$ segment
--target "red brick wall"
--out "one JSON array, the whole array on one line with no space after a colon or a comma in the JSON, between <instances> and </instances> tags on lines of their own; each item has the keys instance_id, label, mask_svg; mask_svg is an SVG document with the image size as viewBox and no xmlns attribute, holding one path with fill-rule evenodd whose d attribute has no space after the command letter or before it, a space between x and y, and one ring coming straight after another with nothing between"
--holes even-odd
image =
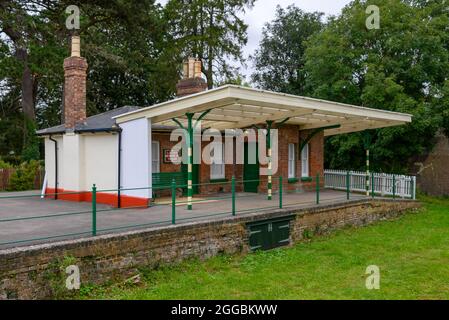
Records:
<instances>
[{"instance_id":1,"label":"red brick wall","mask_svg":"<svg viewBox=\"0 0 449 320\"><path fill-rule=\"evenodd\" d=\"M64 88L64 120L66 128L74 129L76 124L84 122L86 118L86 88L87 70L88 66L86 61L84 58L76 57L69 57L64 60L65 83Z\"/></svg>"},{"instance_id":2,"label":"red brick wall","mask_svg":"<svg viewBox=\"0 0 449 320\"><path fill-rule=\"evenodd\" d=\"M300 131L298 126L292 125L286 125L279 129L278 148L279 159L278 162L278 171L273 177L273 191L278 189L279 175L282 175L284 182L284 190L307 190L315 187L315 177L317 173L324 176L323 159L324 136L322 132L314 136L309 144L309 173L313 180L312 182L301 182L301 162L299 150L300 141L308 136L311 131ZM239 192L243 190L243 184L238 182L243 180L243 165L235 165L227 164L225 167L225 178L227 181L211 185L200 186L199 190L201 194L208 194L222 192L230 192L232 175L235 175L236 181L236 191ZM153 141L159 141L160 147L160 166L161 172L178 172L182 169L180 165L169 164L163 163L163 150L172 148L177 142L170 142L170 133L153 133ZM296 176L299 182L293 183L288 183L288 144L293 143L296 145ZM207 184L211 183L210 176L210 165L202 162L199 166L199 184ZM267 192L267 176L260 176L261 182L259 186L259 192ZM210 142L202 142L202 150L206 145Z\"/></svg>"},{"instance_id":3,"label":"red brick wall","mask_svg":"<svg viewBox=\"0 0 449 320\"><path fill-rule=\"evenodd\" d=\"M152 133L152 141L155 142L155 141L159 142L159 148L160 148L159 152L160 158L159 157L160 167L160 172L180 172L181 170L181 166L179 165L174 164L170 163L164 163L163 158L163 153L164 149L171 149L179 142L174 142L170 141L170 134L169 132L165 133Z\"/></svg>"}]
</instances>

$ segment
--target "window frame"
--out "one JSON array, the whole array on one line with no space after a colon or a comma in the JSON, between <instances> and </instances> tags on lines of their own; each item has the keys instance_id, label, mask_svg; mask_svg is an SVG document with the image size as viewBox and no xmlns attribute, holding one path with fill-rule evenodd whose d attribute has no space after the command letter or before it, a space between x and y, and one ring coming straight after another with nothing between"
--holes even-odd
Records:
<instances>
[{"instance_id":1,"label":"window frame","mask_svg":"<svg viewBox=\"0 0 449 320\"><path fill-rule=\"evenodd\" d=\"M288 146L288 177L289 179L296 178L296 144L292 143L289 143Z\"/></svg>"},{"instance_id":2,"label":"window frame","mask_svg":"<svg viewBox=\"0 0 449 320\"><path fill-rule=\"evenodd\" d=\"M214 163L215 154L213 157L213 159L211 159L210 170L210 180L218 180L225 179L226 176L225 171L225 144L223 143L221 144L222 150L221 154L222 158L221 164L218 164ZM216 174L216 172L214 171L216 167L221 167L222 169L220 174Z\"/></svg>"},{"instance_id":3,"label":"window frame","mask_svg":"<svg viewBox=\"0 0 449 320\"><path fill-rule=\"evenodd\" d=\"M309 143L307 143L303 148L301 151L301 176L302 178L306 178L310 177L310 165L309 167L310 159L310 152Z\"/></svg>"},{"instance_id":4,"label":"window frame","mask_svg":"<svg viewBox=\"0 0 449 320\"><path fill-rule=\"evenodd\" d=\"M152 173L160 173L161 156L160 149L160 145L159 141L152 141L151 144L152 147L151 152L151 167ZM156 145L157 145L157 159L155 159L154 151L153 146ZM154 170L153 162L157 161L157 170Z\"/></svg>"}]
</instances>

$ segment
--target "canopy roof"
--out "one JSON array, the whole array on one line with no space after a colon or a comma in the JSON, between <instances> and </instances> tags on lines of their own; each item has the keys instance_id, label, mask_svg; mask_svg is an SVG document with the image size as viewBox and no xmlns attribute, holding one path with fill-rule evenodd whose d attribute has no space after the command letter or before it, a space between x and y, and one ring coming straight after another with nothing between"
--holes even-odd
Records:
<instances>
[{"instance_id":1,"label":"canopy roof","mask_svg":"<svg viewBox=\"0 0 449 320\"><path fill-rule=\"evenodd\" d=\"M118 124L141 118L148 118L152 120L152 125L157 124L165 126L175 126L174 117L182 123L187 122L185 113L195 113L197 118L204 112L210 110L204 117L202 123L202 128L213 128L221 130L251 127L253 125L264 123L268 120L281 121L288 119L285 123L299 125L301 130L329 127L329 129L324 131L325 136L399 125L411 122L412 116L408 114L369 108L310 98L232 85L228 85L196 94L176 99L134 111L119 115L114 118Z\"/></svg>"}]
</instances>

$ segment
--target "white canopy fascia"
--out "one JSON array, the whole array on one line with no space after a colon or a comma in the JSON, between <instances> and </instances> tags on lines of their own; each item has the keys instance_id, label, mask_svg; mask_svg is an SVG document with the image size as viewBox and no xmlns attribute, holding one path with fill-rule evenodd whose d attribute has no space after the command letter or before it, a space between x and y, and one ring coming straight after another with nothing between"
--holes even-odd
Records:
<instances>
[{"instance_id":1,"label":"white canopy fascia","mask_svg":"<svg viewBox=\"0 0 449 320\"><path fill-rule=\"evenodd\" d=\"M323 133L327 136L378 128L401 125L412 121L412 115L408 114L345 104L317 99L273 92L232 85L227 85L218 88L176 99L120 115L114 118L118 124L141 118L151 118L152 124L175 125L172 119L176 118L181 122L185 122L185 113L200 113L211 110L203 119L202 128L212 127L219 130L245 128L254 125L264 123L268 120L277 121L288 120L284 123L298 125L301 130L329 127L340 125L340 128L330 128Z\"/></svg>"}]
</instances>

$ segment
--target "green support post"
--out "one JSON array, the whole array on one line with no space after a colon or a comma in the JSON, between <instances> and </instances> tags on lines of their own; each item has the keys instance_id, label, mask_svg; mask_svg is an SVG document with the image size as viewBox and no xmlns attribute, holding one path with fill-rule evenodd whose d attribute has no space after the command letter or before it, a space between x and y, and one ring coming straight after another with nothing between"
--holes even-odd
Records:
<instances>
[{"instance_id":1,"label":"green support post","mask_svg":"<svg viewBox=\"0 0 449 320\"><path fill-rule=\"evenodd\" d=\"M235 188L235 176L232 176L231 184L232 200L232 215L235 216L236 214L236 205Z\"/></svg>"},{"instance_id":2,"label":"green support post","mask_svg":"<svg viewBox=\"0 0 449 320\"><path fill-rule=\"evenodd\" d=\"M171 187L172 199L172 224L176 224L176 182L174 178L172 181Z\"/></svg>"},{"instance_id":3,"label":"green support post","mask_svg":"<svg viewBox=\"0 0 449 320\"><path fill-rule=\"evenodd\" d=\"M97 212L96 203L96 196L97 188L95 184L94 184L92 188L92 236L96 236L97 232L96 220L97 220L96 216Z\"/></svg>"},{"instance_id":4,"label":"green support post","mask_svg":"<svg viewBox=\"0 0 449 320\"><path fill-rule=\"evenodd\" d=\"M370 182L370 150L368 149L366 149L366 196L369 196Z\"/></svg>"},{"instance_id":5,"label":"green support post","mask_svg":"<svg viewBox=\"0 0 449 320\"><path fill-rule=\"evenodd\" d=\"M350 198L350 175L349 171L347 171L346 176L346 186L347 200L351 199Z\"/></svg>"},{"instance_id":6,"label":"green support post","mask_svg":"<svg viewBox=\"0 0 449 320\"><path fill-rule=\"evenodd\" d=\"M279 208L282 209L283 207L283 181L282 176L279 176Z\"/></svg>"},{"instance_id":7,"label":"green support post","mask_svg":"<svg viewBox=\"0 0 449 320\"><path fill-rule=\"evenodd\" d=\"M393 191L392 189L393 195L393 199L395 199L396 195L396 181L394 173L393 176Z\"/></svg>"},{"instance_id":8,"label":"green support post","mask_svg":"<svg viewBox=\"0 0 449 320\"><path fill-rule=\"evenodd\" d=\"M375 187L374 176L374 172L372 172L371 175L371 179L372 195L373 200L375 197Z\"/></svg>"},{"instance_id":9,"label":"green support post","mask_svg":"<svg viewBox=\"0 0 449 320\"><path fill-rule=\"evenodd\" d=\"M316 204L319 204L320 200L320 179L319 172L316 176Z\"/></svg>"},{"instance_id":10,"label":"green support post","mask_svg":"<svg viewBox=\"0 0 449 320\"><path fill-rule=\"evenodd\" d=\"M187 210L192 210L193 187L193 130L192 121L194 114L192 113L188 113L186 114L188 121L188 129L187 127L188 135L188 142L187 140L188 148L188 202Z\"/></svg>"},{"instance_id":11,"label":"green support post","mask_svg":"<svg viewBox=\"0 0 449 320\"><path fill-rule=\"evenodd\" d=\"M271 139L271 130L273 122L274 121L266 121L267 125L267 142L266 140L267 145L268 155L268 183L267 188L268 186L268 195L267 199L272 201L272 158Z\"/></svg>"}]
</instances>

